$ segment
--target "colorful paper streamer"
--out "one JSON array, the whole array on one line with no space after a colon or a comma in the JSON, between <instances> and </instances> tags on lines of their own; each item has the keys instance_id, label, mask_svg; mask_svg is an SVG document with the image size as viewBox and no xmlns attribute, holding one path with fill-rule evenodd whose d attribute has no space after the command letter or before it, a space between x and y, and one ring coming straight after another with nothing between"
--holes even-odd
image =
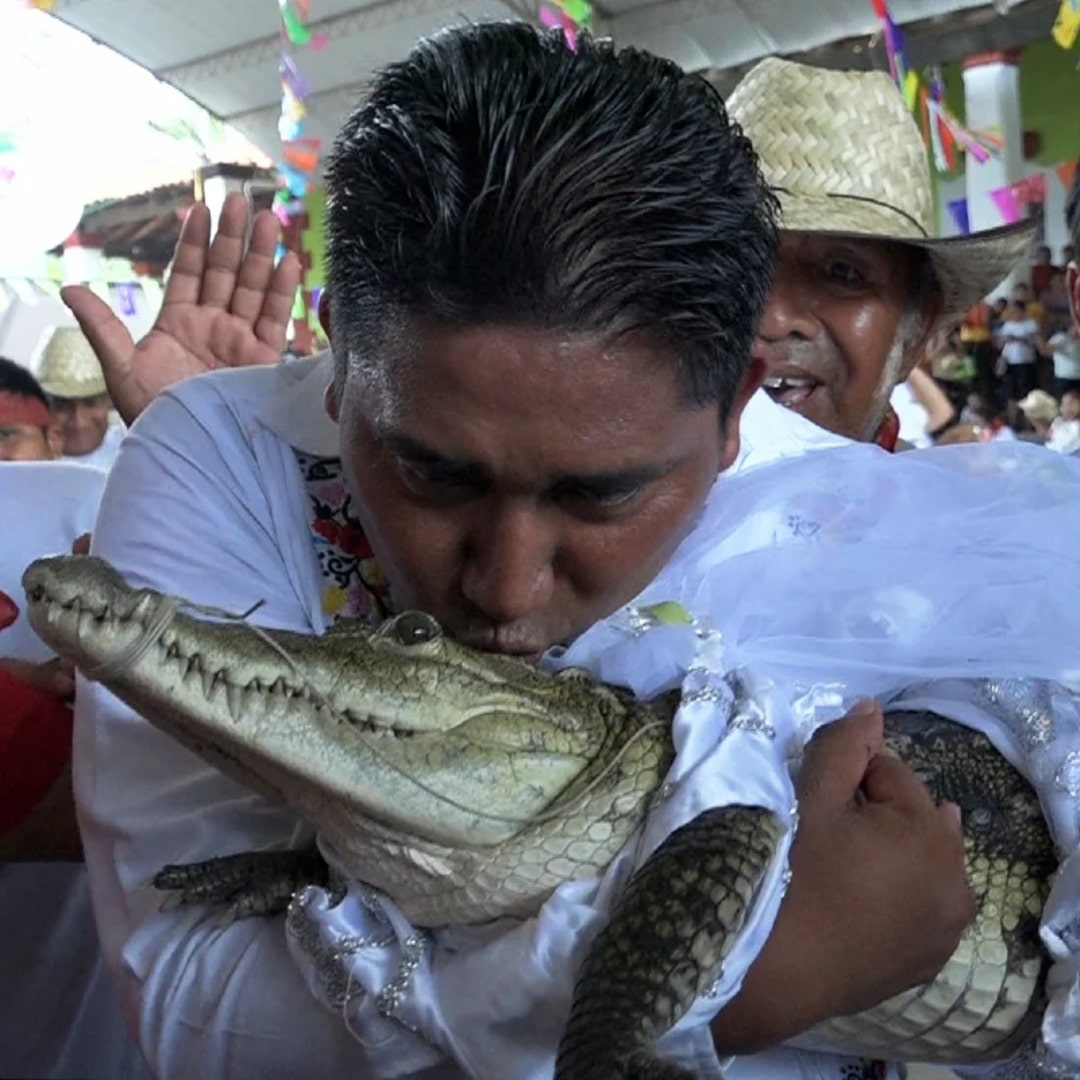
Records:
<instances>
[{"instance_id":1,"label":"colorful paper streamer","mask_svg":"<svg viewBox=\"0 0 1080 1080\"><path fill-rule=\"evenodd\" d=\"M969 217L968 202L966 198L960 198L948 202L947 207L960 235L968 235L970 232L970 222Z\"/></svg>"},{"instance_id":2,"label":"colorful paper streamer","mask_svg":"<svg viewBox=\"0 0 1080 1080\"><path fill-rule=\"evenodd\" d=\"M579 34L590 27L592 16L592 9L587 0L551 0L551 3L543 3L539 10L539 22L546 28L561 29L569 48L576 51Z\"/></svg>"},{"instance_id":3,"label":"colorful paper streamer","mask_svg":"<svg viewBox=\"0 0 1080 1080\"><path fill-rule=\"evenodd\" d=\"M925 143L932 154L938 172L952 171L957 166L957 147L961 148L978 163L983 163L1002 148L1000 140L992 147L964 127L946 106L944 82L939 69L935 69L927 87L917 72L909 67L902 33L892 18L886 0L871 0L871 6L880 23L891 74L909 109L919 122Z\"/></svg>"},{"instance_id":4,"label":"colorful paper streamer","mask_svg":"<svg viewBox=\"0 0 1080 1080\"><path fill-rule=\"evenodd\" d=\"M312 34L307 24L310 13L310 0L278 0L281 23L281 52L279 70L281 82L281 107L277 131L282 143L281 154L277 166L283 189L274 200L274 213L284 226L303 206L303 199L309 190L319 167L321 146L319 140L304 135L309 112L307 103L311 90L298 65L292 48L308 46L320 51L329 41L325 34Z\"/></svg>"},{"instance_id":5,"label":"colorful paper streamer","mask_svg":"<svg viewBox=\"0 0 1080 1080\"><path fill-rule=\"evenodd\" d=\"M306 5L298 5L292 0L279 0L279 6L282 24L282 31L288 42L294 45L308 45L311 40L310 32L305 24L307 15Z\"/></svg>"},{"instance_id":6,"label":"colorful paper streamer","mask_svg":"<svg viewBox=\"0 0 1080 1080\"><path fill-rule=\"evenodd\" d=\"M1000 213L1005 224L1013 224L1021 220L1023 216L1022 208L1012 187L1008 186L992 190L989 195Z\"/></svg>"},{"instance_id":7,"label":"colorful paper streamer","mask_svg":"<svg viewBox=\"0 0 1080 1080\"><path fill-rule=\"evenodd\" d=\"M1071 191L1075 179L1078 163L1076 159L1062 163L1056 166L1055 170L1056 174L1067 192Z\"/></svg>"},{"instance_id":8,"label":"colorful paper streamer","mask_svg":"<svg viewBox=\"0 0 1080 1080\"><path fill-rule=\"evenodd\" d=\"M1052 29L1052 36L1059 46L1067 50L1072 48L1080 35L1080 0L1062 0L1058 15Z\"/></svg>"}]
</instances>

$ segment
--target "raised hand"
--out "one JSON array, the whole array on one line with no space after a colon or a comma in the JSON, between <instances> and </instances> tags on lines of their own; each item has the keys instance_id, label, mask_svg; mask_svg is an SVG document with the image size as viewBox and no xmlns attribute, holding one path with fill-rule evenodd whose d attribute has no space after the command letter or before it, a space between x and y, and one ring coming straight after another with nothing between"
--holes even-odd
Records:
<instances>
[{"instance_id":1,"label":"raised hand","mask_svg":"<svg viewBox=\"0 0 1080 1080\"><path fill-rule=\"evenodd\" d=\"M216 235L210 243L210 213L202 203L192 207L182 229L159 316L150 331L138 344L108 305L84 286L67 286L61 296L98 354L114 406L126 423L131 424L158 392L183 379L219 368L279 362L285 349L287 329L302 268L290 252L275 268L274 258L279 236L279 222L269 210L255 214L250 240L245 250L248 203L243 195L231 194L224 203Z\"/></svg>"}]
</instances>

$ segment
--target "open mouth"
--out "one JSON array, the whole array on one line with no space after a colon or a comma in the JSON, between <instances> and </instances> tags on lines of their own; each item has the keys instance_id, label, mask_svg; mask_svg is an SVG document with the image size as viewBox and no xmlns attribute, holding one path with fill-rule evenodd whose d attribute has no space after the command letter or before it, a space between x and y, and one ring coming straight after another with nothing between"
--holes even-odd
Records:
<instances>
[{"instance_id":1,"label":"open mouth","mask_svg":"<svg viewBox=\"0 0 1080 1080\"><path fill-rule=\"evenodd\" d=\"M778 403L787 407L796 409L805 404L821 384L818 380L808 376L792 376L773 376L765 379L763 386L771 398Z\"/></svg>"}]
</instances>

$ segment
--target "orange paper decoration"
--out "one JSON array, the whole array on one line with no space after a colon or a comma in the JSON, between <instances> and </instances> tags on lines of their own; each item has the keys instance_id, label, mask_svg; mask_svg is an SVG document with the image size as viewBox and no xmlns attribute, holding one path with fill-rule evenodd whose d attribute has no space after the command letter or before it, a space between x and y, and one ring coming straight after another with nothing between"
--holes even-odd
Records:
<instances>
[{"instance_id":1,"label":"orange paper decoration","mask_svg":"<svg viewBox=\"0 0 1080 1080\"><path fill-rule=\"evenodd\" d=\"M1078 161L1075 159L1070 161L1059 164L1055 170L1058 177L1061 181L1066 191L1071 191L1074 182Z\"/></svg>"}]
</instances>

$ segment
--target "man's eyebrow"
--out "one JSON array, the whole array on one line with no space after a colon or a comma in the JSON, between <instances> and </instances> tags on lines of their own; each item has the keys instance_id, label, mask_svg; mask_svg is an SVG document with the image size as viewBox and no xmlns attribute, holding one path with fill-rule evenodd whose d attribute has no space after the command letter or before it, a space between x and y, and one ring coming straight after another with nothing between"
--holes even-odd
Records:
<instances>
[{"instance_id":1,"label":"man's eyebrow","mask_svg":"<svg viewBox=\"0 0 1080 1080\"><path fill-rule=\"evenodd\" d=\"M597 473L567 474L555 478L552 485L553 490L557 488L586 491L592 494L619 493L639 488L662 478L675 469L680 462L675 460L647 466L636 466Z\"/></svg>"},{"instance_id":2,"label":"man's eyebrow","mask_svg":"<svg viewBox=\"0 0 1080 1080\"><path fill-rule=\"evenodd\" d=\"M414 463L438 465L445 468L465 470L483 470L483 466L476 462L450 457L434 449L407 435L397 432L386 432L377 437L384 448L399 457Z\"/></svg>"},{"instance_id":3,"label":"man's eyebrow","mask_svg":"<svg viewBox=\"0 0 1080 1080\"><path fill-rule=\"evenodd\" d=\"M608 492L618 493L644 486L666 476L682 463L683 458L676 458L655 464L636 466L590 473L566 473L552 477L548 490L579 490L601 495ZM390 432L379 437L385 449L405 460L457 475L489 480L492 473L486 466L478 462L447 456L402 433Z\"/></svg>"}]
</instances>

